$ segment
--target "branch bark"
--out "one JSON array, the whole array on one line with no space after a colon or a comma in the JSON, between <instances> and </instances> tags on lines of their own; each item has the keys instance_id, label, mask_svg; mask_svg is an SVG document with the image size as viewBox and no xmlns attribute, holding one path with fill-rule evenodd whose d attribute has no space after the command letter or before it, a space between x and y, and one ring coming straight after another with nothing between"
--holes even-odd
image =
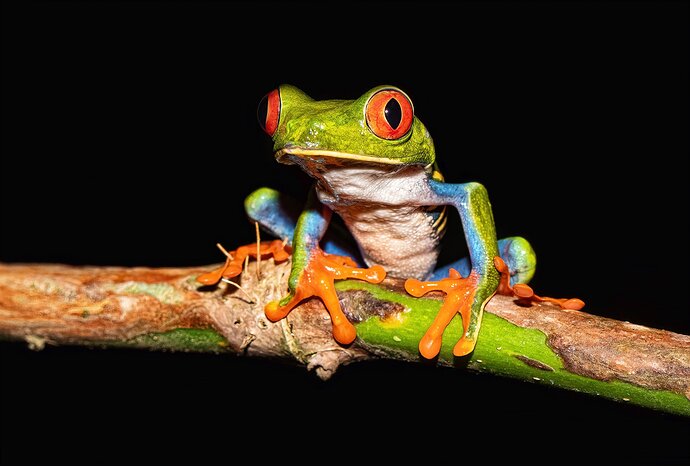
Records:
<instances>
[{"instance_id":1,"label":"branch bark","mask_svg":"<svg viewBox=\"0 0 690 466\"><path fill-rule=\"evenodd\" d=\"M204 351L276 358L300 363L327 380L340 365L377 357L421 362L416 345L439 309L441 295L414 299L404 292L401 281L389 278L378 286L350 280L337 284L343 309L359 330L357 341L345 348L332 339L330 320L319 299L305 301L280 323L270 323L263 314L264 304L285 294L290 262L275 265L272 260L262 262L259 280L255 263L250 264L239 279L242 289L223 283L216 287L201 287L194 278L213 267L167 268L78 267L62 265L0 264L0 336L6 339L24 339L32 349L41 349L46 344L81 344L103 346L124 346L185 351ZM494 296L487 305L478 344L473 354L460 360L452 356L452 348L462 331L459 317L445 331L443 350L435 364L497 374L582 392L678 414L690 416L690 337L570 310L543 303L524 307L507 296Z\"/></svg>"}]
</instances>

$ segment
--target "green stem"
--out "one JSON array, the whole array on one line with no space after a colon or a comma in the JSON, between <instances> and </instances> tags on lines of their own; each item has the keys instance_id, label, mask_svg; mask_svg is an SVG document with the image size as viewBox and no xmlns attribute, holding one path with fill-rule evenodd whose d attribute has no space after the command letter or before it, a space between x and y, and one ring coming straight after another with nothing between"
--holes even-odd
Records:
<instances>
[{"instance_id":1,"label":"green stem","mask_svg":"<svg viewBox=\"0 0 690 466\"><path fill-rule=\"evenodd\" d=\"M467 358L463 358L462 365L471 370L490 373L585 393L682 415L690 416L690 400L684 395L667 390L650 389L639 385L618 380L603 381L574 373L564 366L563 361L548 344L546 334L539 330L517 326L498 316L487 312L484 318L478 342L474 352ZM441 301L434 299L412 297L362 282L349 281L338 284L338 290L366 290L378 299L402 304L407 309L397 317L385 319L371 317L357 324L358 336L368 345L394 357L400 357L401 353L414 360L419 359L417 344L438 311ZM452 355L452 348L462 334L461 318L452 321L444 333L443 344L439 358L440 364L457 365L459 361Z\"/></svg>"}]
</instances>

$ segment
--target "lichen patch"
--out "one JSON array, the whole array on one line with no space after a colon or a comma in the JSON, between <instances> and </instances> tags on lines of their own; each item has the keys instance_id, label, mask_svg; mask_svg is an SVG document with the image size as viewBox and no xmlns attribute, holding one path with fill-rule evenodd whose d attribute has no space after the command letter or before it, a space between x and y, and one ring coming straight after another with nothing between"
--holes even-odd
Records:
<instances>
[{"instance_id":1,"label":"lichen patch","mask_svg":"<svg viewBox=\"0 0 690 466\"><path fill-rule=\"evenodd\" d=\"M376 316L383 320L386 324L393 325L401 325L404 320L403 313L406 307L401 304L389 301L379 300L372 296L368 291L362 290L347 290L349 291L339 293L341 307L350 321L355 322L361 322L371 317Z\"/></svg>"}]
</instances>

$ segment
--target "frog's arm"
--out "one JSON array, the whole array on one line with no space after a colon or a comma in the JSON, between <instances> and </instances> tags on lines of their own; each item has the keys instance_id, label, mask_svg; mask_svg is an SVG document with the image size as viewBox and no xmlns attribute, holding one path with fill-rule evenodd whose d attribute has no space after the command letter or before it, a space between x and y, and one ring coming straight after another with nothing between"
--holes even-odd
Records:
<instances>
[{"instance_id":1,"label":"frog's arm","mask_svg":"<svg viewBox=\"0 0 690 466\"><path fill-rule=\"evenodd\" d=\"M483 185L475 182L462 184L454 184L442 182L431 179L428 186L436 197L436 201L440 204L452 205L457 209L460 215L468 247L472 270L477 272L486 277L492 276L498 284L498 273L493 264L493 258L498 255L498 250L493 215L487 192Z\"/></svg>"},{"instance_id":2,"label":"frog's arm","mask_svg":"<svg viewBox=\"0 0 690 466\"><path fill-rule=\"evenodd\" d=\"M298 220L302 212L302 205L296 200L285 194L270 188L262 187L251 193L245 200L245 209L248 216L252 221L258 222L261 228L273 236L286 241L286 244L292 247ZM362 264L358 249L348 232L337 225L327 223L327 230L323 235L320 244L324 251L330 254L346 256L351 256L358 264ZM311 198L308 202L308 208L313 208L319 203Z\"/></svg>"},{"instance_id":3,"label":"frog's arm","mask_svg":"<svg viewBox=\"0 0 690 466\"><path fill-rule=\"evenodd\" d=\"M305 299L315 296L322 300L331 317L334 339L343 344L349 344L356 338L356 331L342 311L334 285L334 279L358 278L373 283L380 283L385 277L385 272L382 267L361 268L349 257L326 253L321 249L319 244L327 229L333 212L326 206L318 202L314 189L312 189L305 208L297 222L292 240L293 258L291 273L288 282L289 294L281 300L268 303L265 308L266 317L275 322L285 317L295 306Z\"/></svg>"},{"instance_id":4,"label":"frog's arm","mask_svg":"<svg viewBox=\"0 0 690 466\"><path fill-rule=\"evenodd\" d=\"M468 354L474 350L481 323L484 305L495 292L499 282L499 274L494 265L493 258L499 256L492 211L486 190L480 183L452 184L429 179L424 194L425 201L435 205L453 205L460 215L469 252L471 265L470 274L463 278L452 268L449 278L430 282L422 282L412 279L406 281L405 287L413 296L420 296L432 290L441 290L447 293L443 306L429 329L420 342L419 347L421 354L427 358L434 358L440 350L443 332L457 312L462 316L464 330L463 337L454 348L454 354L459 357Z\"/></svg>"}]
</instances>

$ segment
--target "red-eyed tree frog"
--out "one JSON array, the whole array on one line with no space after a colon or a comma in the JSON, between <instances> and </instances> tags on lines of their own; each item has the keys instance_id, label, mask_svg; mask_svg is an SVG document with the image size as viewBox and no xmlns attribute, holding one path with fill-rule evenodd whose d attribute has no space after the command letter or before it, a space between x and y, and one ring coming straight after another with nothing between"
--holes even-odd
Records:
<instances>
[{"instance_id":1,"label":"red-eyed tree frog","mask_svg":"<svg viewBox=\"0 0 690 466\"><path fill-rule=\"evenodd\" d=\"M404 286L411 295L421 296L432 289L447 292L443 307L418 345L424 358L433 358L439 353L444 330L456 313L461 315L465 332L454 348L454 355L463 356L472 352L477 340L485 304L497 290L533 299L548 299L570 308L582 307L579 300L558 300L536 297L526 285L534 274L537 256L524 238L512 237L497 241L492 212L486 189L479 183L446 183L437 166L433 141L428 131L415 114L411 99L401 90L392 86L377 86L355 100L334 100L316 101L294 86L282 85L262 98L258 112L261 126L274 142L274 154L278 162L297 165L315 179L306 207L302 208L273 189L260 188L244 201L248 216L271 234L285 240L292 250L292 267L286 296L265 306L265 314L272 322L284 318L301 301L314 296L322 300L331 317L334 337L340 344L351 344L357 332L342 311L334 285L335 279L355 278L378 284L388 275L407 279ZM440 242L446 227L447 205L459 212L470 256L449 265L437 268ZM234 253L222 268L199 277L201 283L209 284L239 275L244 257L257 254L254 246L243 246ZM260 255L273 254L277 261L288 258L280 240L260 244ZM333 211L341 217L349 232L327 232Z\"/></svg>"}]
</instances>

